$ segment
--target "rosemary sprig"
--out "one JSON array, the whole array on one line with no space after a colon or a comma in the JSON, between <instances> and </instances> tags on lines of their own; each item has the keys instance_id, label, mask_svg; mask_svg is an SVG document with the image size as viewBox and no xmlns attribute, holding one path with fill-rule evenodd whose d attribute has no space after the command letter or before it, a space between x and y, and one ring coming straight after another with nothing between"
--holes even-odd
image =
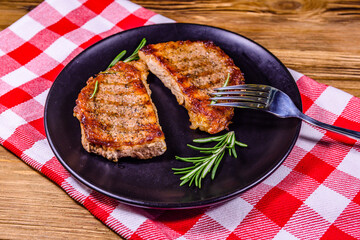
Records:
<instances>
[{"instance_id":1,"label":"rosemary sprig","mask_svg":"<svg viewBox=\"0 0 360 240\"><path fill-rule=\"evenodd\" d=\"M195 150L197 150L206 155L197 157L183 157L175 156L176 159L179 160L193 163L193 165L188 167L180 168L172 168L175 174L182 174L180 186L181 186L189 182L190 187L194 182L196 187L201 188L201 181L205 178L207 174L211 171L211 179L214 180L217 169L221 161L224 156L227 149L230 156L232 155L237 159L237 155L235 147L237 145L241 147L247 147L247 145L236 140L234 131L231 131L223 135L205 138L198 139L194 139L193 142L197 143L201 143L218 142L215 146L211 147L199 147L188 144L187 146Z\"/></svg>"},{"instance_id":2,"label":"rosemary sprig","mask_svg":"<svg viewBox=\"0 0 360 240\"><path fill-rule=\"evenodd\" d=\"M230 77L230 73L228 73L227 78L223 86L224 87L226 87L228 84ZM211 104L215 104L216 102L216 100L212 100L211 103Z\"/></svg>"},{"instance_id":3,"label":"rosemary sprig","mask_svg":"<svg viewBox=\"0 0 360 240\"><path fill-rule=\"evenodd\" d=\"M145 46L146 42L146 40L144 37L138 46L130 56L123 61L124 62L128 62L139 59L138 52L141 48ZM121 52L114 58L105 71L112 67L124 57L126 53L126 50L124 50ZM94 90L90 98L91 99L93 98L98 90L98 81L96 81ZM107 72L103 72L101 73L105 73Z\"/></svg>"}]
</instances>

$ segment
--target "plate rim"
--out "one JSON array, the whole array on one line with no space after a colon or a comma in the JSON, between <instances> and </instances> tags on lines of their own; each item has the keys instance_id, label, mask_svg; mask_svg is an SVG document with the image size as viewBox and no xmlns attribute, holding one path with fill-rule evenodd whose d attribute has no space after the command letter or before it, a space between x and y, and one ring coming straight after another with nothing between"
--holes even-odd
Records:
<instances>
[{"instance_id":1,"label":"plate rim","mask_svg":"<svg viewBox=\"0 0 360 240\"><path fill-rule=\"evenodd\" d=\"M90 48L100 44L110 38L116 35L123 34L130 31L135 31L139 29L155 27L160 27L166 25L189 25L212 28L234 34L256 45L265 51L281 65L290 78L294 80L293 85L295 86L296 94L299 99L299 104L298 108L302 111L302 102L299 89L295 80L288 69L272 52L253 40L236 32L222 28L209 25L192 23L161 23L157 24L144 26L133 28L116 33L102 39L86 48L76 55L72 60L67 63L54 80L47 95L44 107L44 125L46 137L51 149L58 160L69 173L84 185L100 193L117 200L128 205L143 208L152 209L175 210L184 209L203 208L220 204L230 200L242 193L252 188L263 181L273 173L287 158L294 147L298 139L302 124L301 121L297 124L296 131L293 137L292 142L286 153L284 155L268 172L252 183L245 187L225 195L192 202L181 203L177 202L163 203L159 203L152 201L143 201L131 199L114 194L96 186L82 177L65 162L54 145L49 132L48 119L48 109L50 97L55 88L54 86L60 76L67 67L67 66L71 64L81 55Z\"/></svg>"}]
</instances>

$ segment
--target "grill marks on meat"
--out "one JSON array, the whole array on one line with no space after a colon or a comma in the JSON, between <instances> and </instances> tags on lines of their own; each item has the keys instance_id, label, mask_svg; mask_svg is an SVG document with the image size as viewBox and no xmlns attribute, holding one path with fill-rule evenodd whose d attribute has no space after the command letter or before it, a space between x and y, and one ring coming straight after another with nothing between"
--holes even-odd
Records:
<instances>
[{"instance_id":1,"label":"grill marks on meat","mask_svg":"<svg viewBox=\"0 0 360 240\"><path fill-rule=\"evenodd\" d=\"M239 68L235 66L233 60L211 41L179 41L147 45L139 51L140 60L127 63L119 62L111 68L88 79L87 84L79 93L74 110L74 115L80 122L83 146L88 152L92 152L114 161L122 157L131 157L143 159L151 158L163 154L166 150L165 136L160 127L156 108L150 98L151 92L146 81L148 74L148 68L170 89L175 96L179 104L184 106L188 111L192 129L198 129L213 134L217 133L227 128L234 114L233 108L210 106L210 94L214 88L223 86L229 74L229 85L238 85L244 83L244 78ZM97 81L98 87L95 97L91 98Z\"/></svg>"},{"instance_id":2,"label":"grill marks on meat","mask_svg":"<svg viewBox=\"0 0 360 240\"><path fill-rule=\"evenodd\" d=\"M87 84L81 91L78 96L74 110L74 116L78 118L81 127L83 147L89 152L93 152L101 155L116 162L119 158L128 156L143 159L154 157L163 154L166 150L165 138L158 121L157 111L150 98L151 92L146 81L148 70L144 62L140 61L134 61L129 63L119 62L108 70L88 79ZM90 98L94 90L96 81L98 81L98 89L94 97Z\"/></svg>"},{"instance_id":3,"label":"grill marks on meat","mask_svg":"<svg viewBox=\"0 0 360 240\"><path fill-rule=\"evenodd\" d=\"M244 83L244 78L239 68L235 66L233 60L211 41L179 41L175 42L169 42L147 45L139 51L140 58L145 61L151 72L155 74L172 92L176 97L179 104L184 106L188 111L191 124L190 129L199 129L213 134L217 133L227 128L233 116L234 112L233 108L225 107L216 107L210 106L209 93L213 91L212 89L223 86L227 78L228 74L230 74L228 85L238 85Z\"/></svg>"}]
</instances>

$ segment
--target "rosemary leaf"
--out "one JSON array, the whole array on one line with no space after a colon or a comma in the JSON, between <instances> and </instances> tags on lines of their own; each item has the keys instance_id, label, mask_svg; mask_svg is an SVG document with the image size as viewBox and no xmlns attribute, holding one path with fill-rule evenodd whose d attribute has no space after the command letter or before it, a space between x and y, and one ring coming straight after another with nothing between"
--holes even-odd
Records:
<instances>
[{"instance_id":1,"label":"rosemary leaf","mask_svg":"<svg viewBox=\"0 0 360 240\"><path fill-rule=\"evenodd\" d=\"M184 176L179 179L182 180L183 180L190 177L190 176L195 175L196 172L200 169L201 165L193 169L185 175Z\"/></svg>"},{"instance_id":2,"label":"rosemary leaf","mask_svg":"<svg viewBox=\"0 0 360 240\"><path fill-rule=\"evenodd\" d=\"M118 54L109 65L107 68L108 69L114 66L117 62L121 60L122 57L126 54L126 50L124 50Z\"/></svg>"},{"instance_id":3,"label":"rosemary leaf","mask_svg":"<svg viewBox=\"0 0 360 240\"><path fill-rule=\"evenodd\" d=\"M223 87L226 87L228 84L230 77L230 73L228 73L227 78L225 82Z\"/></svg>"},{"instance_id":4,"label":"rosemary leaf","mask_svg":"<svg viewBox=\"0 0 360 240\"><path fill-rule=\"evenodd\" d=\"M203 150L199 152L205 154L210 154L214 153L214 150L206 151L207 150Z\"/></svg>"},{"instance_id":5,"label":"rosemary leaf","mask_svg":"<svg viewBox=\"0 0 360 240\"><path fill-rule=\"evenodd\" d=\"M206 143L210 142L217 141L221 140L225 138L225 136L218 136L214 137L210 137L206 138L194 139L193 142L198 143Z\"/></svg>"},{"instance_id":6,"label":"rosemary leaf","mask_svg":"<svg viewBox=\"0 0 360 240\"><path fill-rule=\"evenodd\" d=\"M184 171L191 170L195 168L195 165L191 165L193 166L182 168L173 168L171 169L177 172L175 174L179 173L180 171Z\"/></svg>"},{"instance_id":7,"label":"rosemary leaf","mask_svg":"<svg viewBox=\"0 0 360 240\"><path fill-rule=\"evenodd\" d=\"M180 186L182 186L188 182L189 180L190 179L187 179L183 180L180 184Z\"/></svg>"},{"instance_id":8,"label":"rosemary leaf","mask_svg":"<svg viewBox=\"0 0 360 240\"><path fill-rule=\"evenodd\" d=\"M209 172L215 161L218 156L219 155L216 155L212 157L209 160L209 161L206 165L202 171L201 178L205 178L206 174Z\"/></svg>"},{"instance_id":9,"label":"rosemary leaf","mask_svg":"<svg viewBox=\"0 0 360 240\"><path fill-rule=\"evenodd\" d=\"M90 97L91 100L95 95L98 89L98 81L96 81L95 84L94 90L91 96Z\"/></svg>"},{"instance_id":10,"label":"rosemary leaf","mask_svg":"<svg viewBox=\"0 0 360 240\"><path fill-rule=\"evenodd\" d=\"M216 147L209 148L203 147L199 147L188 144L187 145L187 146L195 150L200 150L198 151L207 150L214 150L218 148Z\"/></svg>"},{"instance_id":11,"label":"rosemary leaf","mask_svg":"<svg viewBox=\"0 0 360 240\"><path fill-rule=\"evenodd\" d=\"M232 135L230 138L230 146L229 146L232 150L235 144L236 138L235 140L235 135Z\"/></svg>"},{"instance_id":12,"label":"rosemary leaf","mask_svg":"<svg viewBox=\"0 0 360 240\"><path fill-rule=\"evenodd\" d=\"M214 166L212 170L211 179L214 180L216 172L220 162L221 162L221 160L223 157L225 153L225 151L220 154L222 155L218 155L218 156L215 162Z\"/></svg>"},{"instance_id":13,"label":"rosemary leaf","mask_svg":"<svg viewBox=\"0 0 360 240\"><path fill-rule=\"evenodd\" d=\"M247 147L248 145L244 143L238 142L240 141L235 141L235 144L241 147Z\"/></svg>"},{"instance_id":14,"label":"rosemary leaf","mask_svg":"<svg viewBox=\"0 0 360 240\"><path fill-rule=\"evenodd\" d=\"M237 154L235 148L231 148L231 150L233 154L234 158L237 158Z\"/></svg>"},{"instance_id":15,"label":"rosemary leaf","mask_svg":"<svg viewBox=\"0 0 360 240\"><path fill-rule=\"evenodd\" d=\"M191 186L195 178L194 175L191 179L191 181L189 182L189 186ZM189 178L188 182L189 180L190 180Z\"/></svg>"},{"instance_id":16,"label":"rosemary leaf","mask_svg":"<svg viewBox=\"0 0 360 240\"><path fill-rule=\"evenodd\" d=\"M193 162L191 163L202 162L206 157L207 156L195 157L191 157L185 158L176 156L176 159L179 160L187 162Z\"/></svg>"}]
</instances>

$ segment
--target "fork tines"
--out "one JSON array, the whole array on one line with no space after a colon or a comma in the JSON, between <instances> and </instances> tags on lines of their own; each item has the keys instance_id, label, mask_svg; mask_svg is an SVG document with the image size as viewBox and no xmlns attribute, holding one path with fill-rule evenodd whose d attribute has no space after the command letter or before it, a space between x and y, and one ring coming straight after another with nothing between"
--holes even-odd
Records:
<instances>
[{"instance_id":1,"label":"fork tines","mask_svg":"<svg viewBox=\"0 0 360 240\"><path fill-rule=\"evenodd\" d=\"M214 93L210 93L213 97L209 99L212 100L211 105L218 106L234 107L253 108L264 108L267 106L271 88L270 86L253 84L246 84L242 85L238 85L225 87L216 88Z\"/></svg>"},{"instance_id":2,"label":"fork tines","mask_svg":"<svg viewBox=\"0 0 360 240\"><path fill-rule=\"evenodd\" d=\"M271 87L267 85L255 84L244 84L240 85L236 85L223 87L213 89L217 91L228 90L250 90L259 91L263 91L267 92L271 90Z\"/></svg>"}]
</instances>

